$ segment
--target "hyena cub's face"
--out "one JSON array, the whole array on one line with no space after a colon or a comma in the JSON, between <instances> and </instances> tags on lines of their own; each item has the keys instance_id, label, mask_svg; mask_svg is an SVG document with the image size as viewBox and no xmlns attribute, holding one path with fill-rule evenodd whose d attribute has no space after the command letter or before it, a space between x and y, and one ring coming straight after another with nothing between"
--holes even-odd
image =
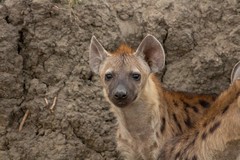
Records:
<instances>
[{"instance_id":1,"label":"hyena cub's face","mask_svg":"<svg viewBox=\"0 0 240 160\"><path fill-rule=\"evenodd\" d=\"M126 106L130 104L138 98L142 88L145 86L148 77L150 73L150 69L148 65L140 58L135 55L126 55L124 50L122 50L119 54L111 56L106 58L102 65L99 69L100 76L104 87L104 91L108 98L115 106L122 107Z\"/></svg>"},{"instance_id":2,"label":"hyena cub's face","mask_svg":"<svg viewBox=\"0 0 240 160\"><path fill-rule=\"evenodd\" d=\"M96 73L100 75L106 97L111 103L118 107L124 107L128 106L138 99L142 92L142 90L145 86L151 73L157 72L164 67L165 58L164 51L161 45L157 40L157 39L150 35L147 35L141 43L138 48L135 52L127 46L123 45L119 48L116 52L112 53L107 52L97 40L93 35L90 46L90 60L89 62L92 70Z\"/></svg>"}]
</instances>

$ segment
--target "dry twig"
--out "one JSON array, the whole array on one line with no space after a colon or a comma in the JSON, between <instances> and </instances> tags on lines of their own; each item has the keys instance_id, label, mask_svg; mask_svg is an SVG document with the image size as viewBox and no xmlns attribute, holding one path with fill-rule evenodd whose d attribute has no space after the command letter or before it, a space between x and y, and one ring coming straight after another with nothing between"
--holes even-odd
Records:
<instances>
[{"instance_id":1,"label":"dry twig","mask_svg":"<svg viewBox=\"0 0 240 160\"><path fill-rule=\"evenodd\" d=\"M30 112L28 109L25 113L23 118L19 126L19 131L21 131L26 120Z\"/></svg>"},{"instance_id":2,"label":"dry twig","mask_svg":"<svg viewBox=\"0 0 240 160\"><path fill-rule=\"evenodd\" d=\"M48 98L44 98L46 105L47 107L49 104L49 103L47 99Z\"/></svg>"},{"instance_id":3,"label":"dry twig","mask_svg":"<svg viewBox=\"0 0 240 160\"><path fill-rule=\"evenodd\" d=\"M53 110L56 104L57 98L58 97L54 97L53 103L50 108L51 112L53 112Z\"/></svg>"}]
</instances>

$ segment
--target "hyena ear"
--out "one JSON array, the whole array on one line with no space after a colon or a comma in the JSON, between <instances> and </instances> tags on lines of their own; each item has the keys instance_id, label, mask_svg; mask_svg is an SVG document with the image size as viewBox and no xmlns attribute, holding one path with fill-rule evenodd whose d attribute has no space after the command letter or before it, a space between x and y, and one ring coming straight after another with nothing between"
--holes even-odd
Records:
<instances>
[{"instance_id":1,"label":"hyena ear","mask_svg":"<svg viewBox=\"0 0 240 160\"><path fill-rule=\"evenodd\" d=\"M96 38L95 36L92 36L90 44L89 55L89 61L90 67L94 73L95 72L97 74L99 73L99 69L101 64L109 54L103 47L100 43Z\"/></svg>"},{"instance_id":2,"label":"hyena ear","mask_svg":"<svg viewBox=\"0 0 240 160\"><path fill-rule=\"evenodd\" d=\"M152 72L156 73L163 69L165 65L165 53L163 48L160 42L153 36L148 34L142 41L136 51L136 55L143 57L150 67Z\"/></svg>"},{"instance_id":3,"label":"hyena ear","mask_svg":"<svg viewBox=\"0 0 240 160\"><path fill-rule=\"evenodd\" d=\"M233 83L235 80L240 79L240 60L234 67L231 74L231 82Z\"/></svg>"}]
</instances>

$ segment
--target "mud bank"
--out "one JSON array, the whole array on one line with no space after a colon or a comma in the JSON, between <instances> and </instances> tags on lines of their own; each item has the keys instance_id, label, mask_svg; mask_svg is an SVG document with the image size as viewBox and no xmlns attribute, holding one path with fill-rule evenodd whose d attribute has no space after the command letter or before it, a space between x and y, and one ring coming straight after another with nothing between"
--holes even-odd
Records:
<instances>
[{"instance_id":1,"label":"mud bank","mask_svg":"<svg viewBox=\"0 0 240 160\"><path fill-rule=\"evenodd\" d=\"M114 138L116 122L114 116L109 110L109 105L104 101L98 77L91 72L88 63L88 48L90 39L93 33L110 52L123 41L135 48L147 33L153 34L162 42L166 51L166 68L162 75L162 83L168 88L175 90L202 93L219 93L230 85L230 72L235 63L240 60L240 3L236 0L225 1L221 0L199 2L195 0L183 0L178 2L171 0L156 1L158 0L132 2L111 0L89 1L81 0L76 4L72 6L62 0L0 0L0 144L0 159L62 159L89 159L93 160L112 159L121 159L115 148ZM225 152L220 153L217 159L236 159L240 149L238 142L233 142ZM20 133L18 128L23 116L28 109L30 113ZM56 104L52 113L49 108L54 100L57 96ZM45 97L50 104L46 104Z\"/></svg>"}]
</instances>

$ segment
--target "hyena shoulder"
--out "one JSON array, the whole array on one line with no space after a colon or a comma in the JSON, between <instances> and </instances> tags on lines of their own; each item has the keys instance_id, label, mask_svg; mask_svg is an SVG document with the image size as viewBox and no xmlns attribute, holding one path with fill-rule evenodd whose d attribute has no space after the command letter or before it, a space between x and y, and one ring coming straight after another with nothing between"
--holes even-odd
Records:
<instances>
[{"instance_id":1,"label":"hyena shoulder","mask_svg":"<svg viewBox=\"0 0 240 160\"><path fill-rule=\"evenodd\" d=\"M165 90L163 95L165 98L168 108L168 113L170 125L172 128L173 135L178 135L183 133L189 129L194 127L197 122L203 117L206 111L210 109L211 106L217 97L217 95L215 94L196 94L184 92L177 92Z\"/></svg>"}]
</instances>

